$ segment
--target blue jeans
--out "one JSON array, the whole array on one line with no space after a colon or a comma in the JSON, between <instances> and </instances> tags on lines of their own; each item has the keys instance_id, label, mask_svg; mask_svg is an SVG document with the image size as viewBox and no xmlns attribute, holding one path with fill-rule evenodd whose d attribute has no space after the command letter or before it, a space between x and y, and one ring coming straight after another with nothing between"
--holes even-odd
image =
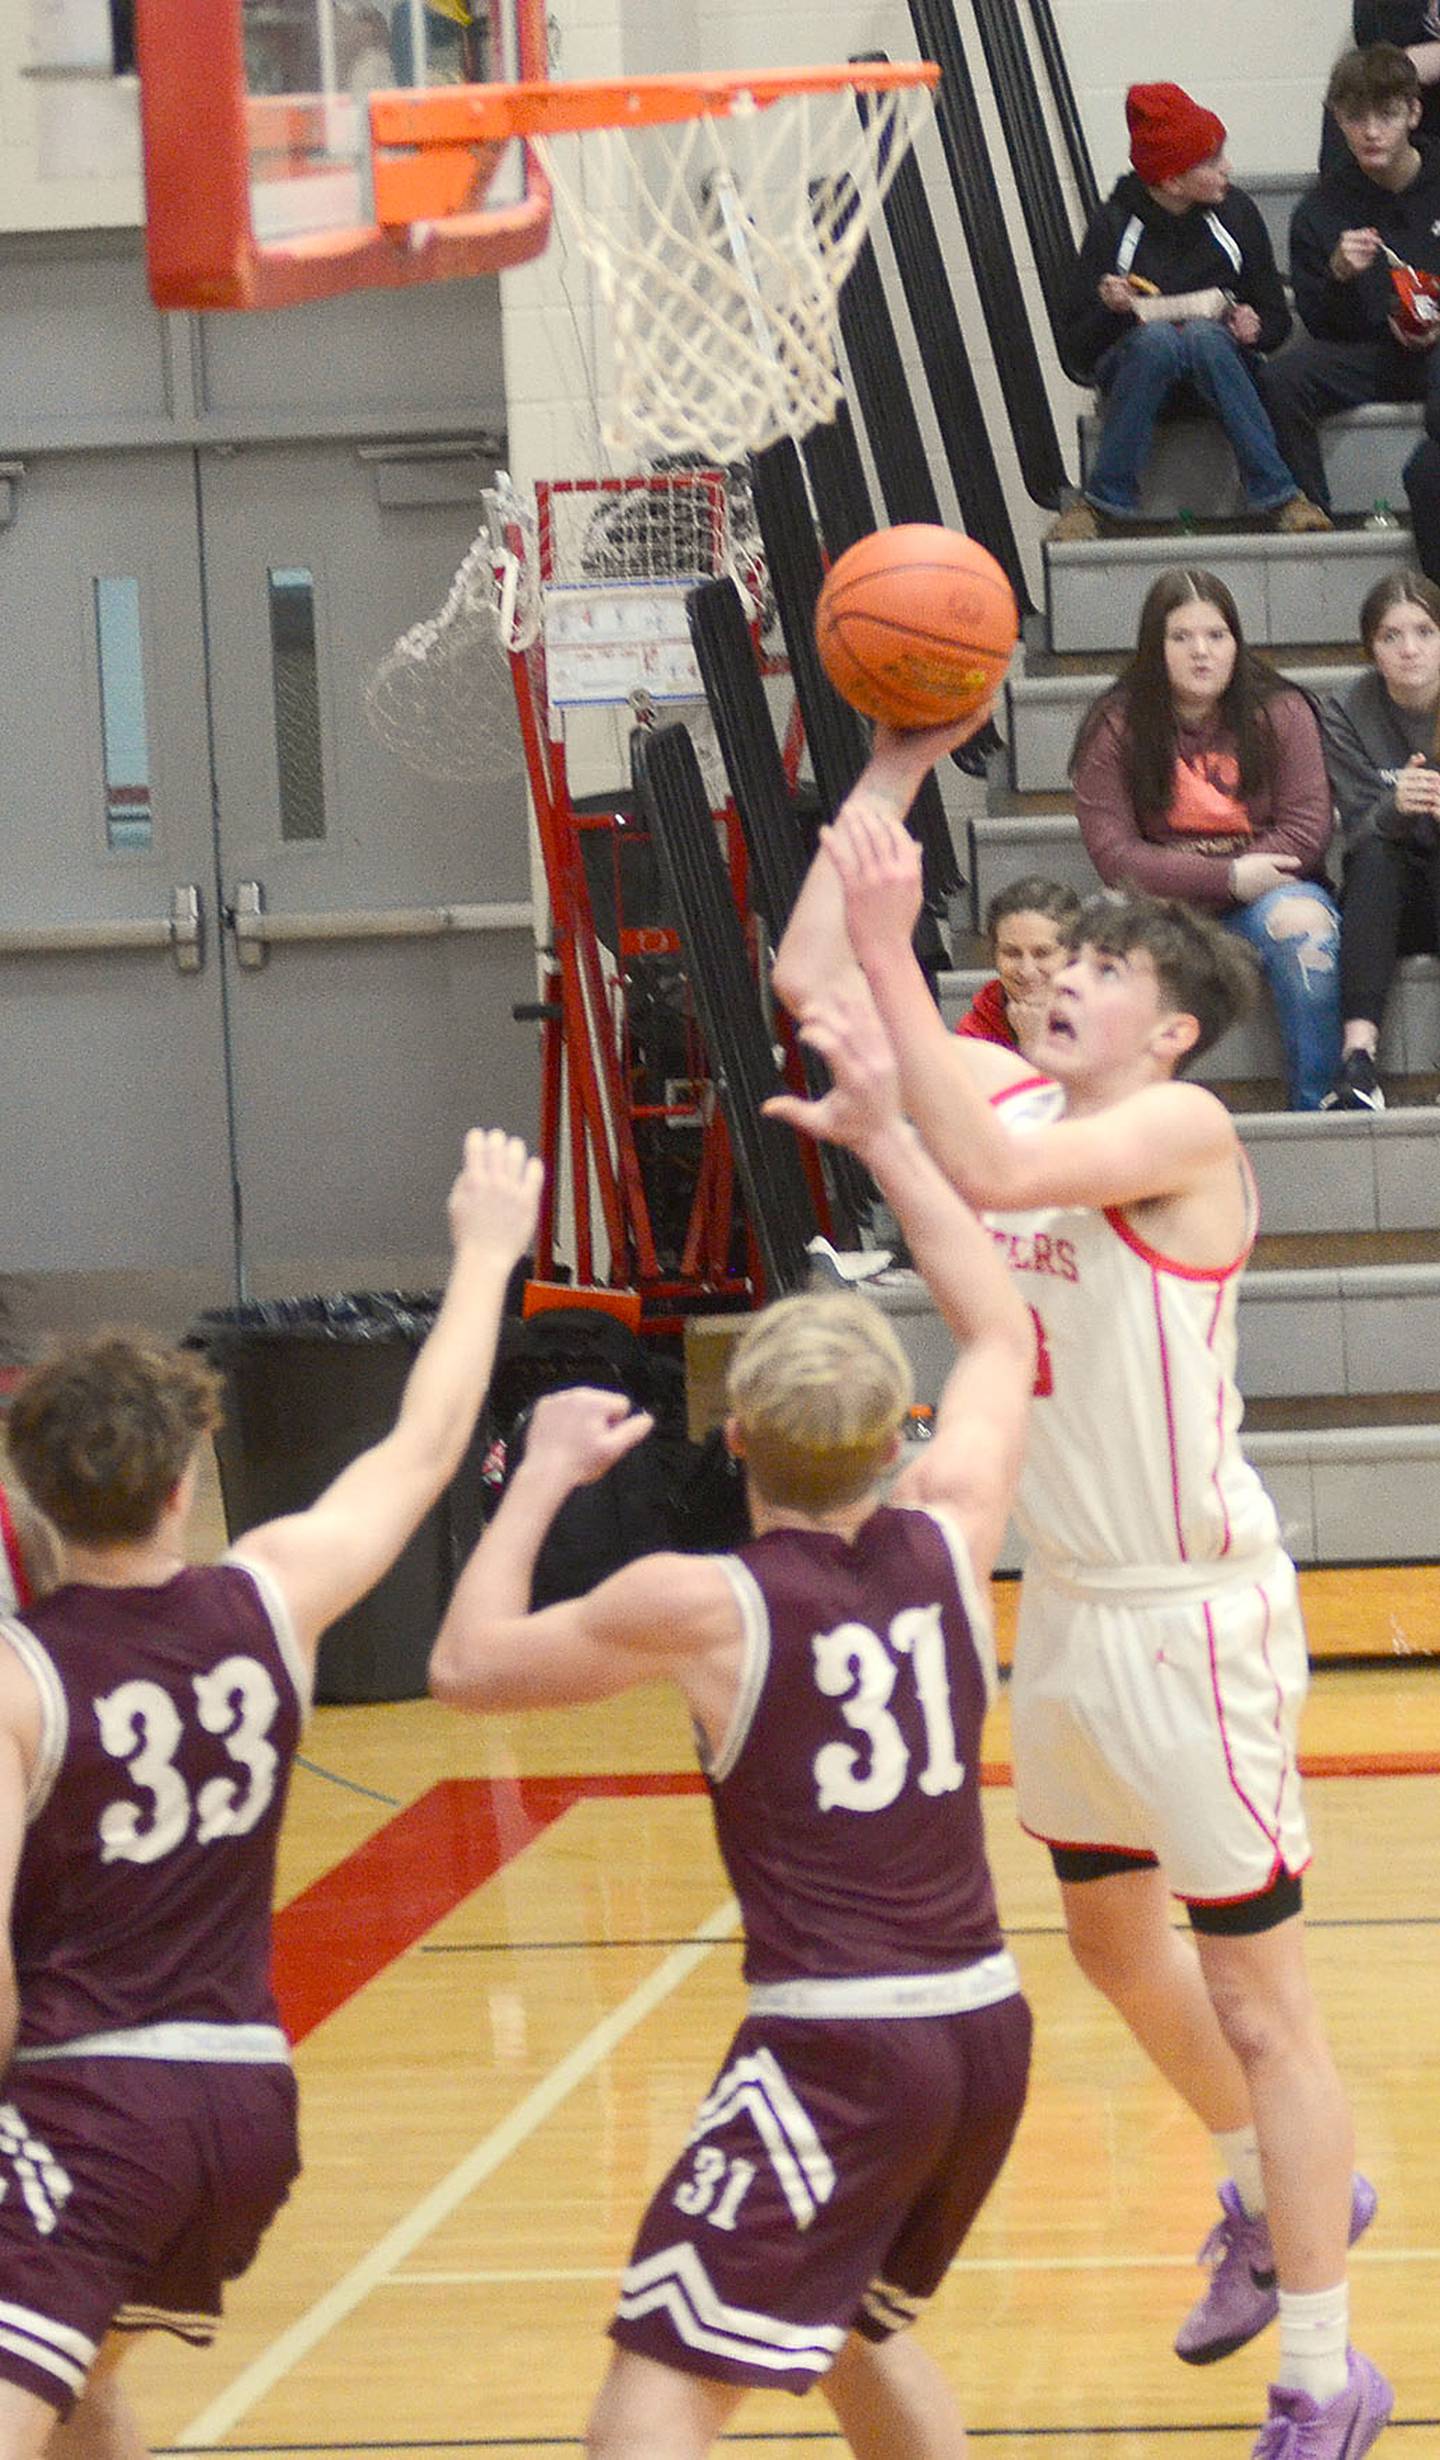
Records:
<instances>
[{"instance_id":1,"label":"blue jeans","mask_svg":"<svg viewBox=\"0 0 1440 2460\"><path fill-rule=\"evenodd\" d=\"M1139 518L1139 483L1162 404L1176 387L1187 382L1215 412L1232 446L1250 510L1263 513L1275 510L1297 494L1297 482L1281 456L1274 430L1248 361L1233 337L1219 323L1198 319L1183 325L1139 325L1102 355L1095 376L1103 398L1101 437L1086 489L1087 499L1099 509L1123 518Z\"/></svg>"},{"instance_id":2,"label":"blue jeans","mask_svg":"<svg viewBox=\"0 0 1440 2460\"><path fill-rule=\"evenodd\" d=\"M1305 881L1276 887L1249 904L1238 906L1221 917L1224 926L1245 940L1258 957L1267 981L1286 1056L1290 1108L1297 1110L1317 1110L1337 1071L1340 1057L1341 1009L1338 955L1340 930L1338 909L1325 886ZM1324 929L1316 927L1312 918L1316 907L1324 910ZM1308 927L1300 920L1308 906L1312 919Z\"/></svg>"}]
</instances>

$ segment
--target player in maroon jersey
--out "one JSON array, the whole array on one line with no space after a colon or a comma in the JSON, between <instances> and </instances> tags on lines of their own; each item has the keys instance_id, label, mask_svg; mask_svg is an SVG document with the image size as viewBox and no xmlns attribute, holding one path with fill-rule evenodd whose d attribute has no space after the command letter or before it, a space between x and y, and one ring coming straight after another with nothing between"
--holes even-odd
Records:
<instances>
[{"instance_id":1,"label":"player in maroon jersey","mask_svg":"<svg viewBox=\"0 0 1440 2460\"><path fill-rule=\"evenodd\" d=\"M586 1702L665 1676L685 1695L697 1728L720 1847L744 1914L749 2010L681 2155L644 2218L610 2329L617 2345L588 2433L594 2460L648 2453L700 2460L750 2385L824 2389L855 2453L959 2460L965 2433L949 2384L904 2330L940 2282L1003 2163L1025 2096L1031 2019L998 1925L977 1794L980 1730L994 1671L985 1584L1001 1541L1020 1461L1035 1354L1028 1317L987 1237L901 1120L890 1048L874 1020L839 1006L807 1020L805 1033L837 1078L819 1104L780 1098L777 1115L853 1148L883 1188L961 1348L929 1443L882 1503L912 1388L906 1359L880 1311L852 1293L782 1299L746 1329L729 1370L730 1440L744 1467L756 1537L734 1557L651 1555L572 1602L527 1613L530 1569L563 1496L617 1459L649 1426L615 1393L569 1391L541 1402L525 1455L455 1594L431 1664L438 1696L478 1709Z\"/></svg>"},{"instance_id":2,"label":"player in maroon jersey","mask_svg":"<svg viewBox=\"0 0 1440 2460\"><path fill-rule=\"evenodd\" d=\"M383 1575L460 1464L486 1387L509 1274L533 1232L541 1171L516 1138L473 1132L448 1204L454 1256L445 1300L408 1381L394 1429L341 1474L311 1508L248 1532L215 1566L187 1568L184 1545L200 1443L217 1422L217 1378L199 1359L123 1333L74 1343L29 1377L11 1410L10 1449L18 1474L64 1540L63 1584L0 1632L0 1881L10 1949L0 1969L0 2035L7 2071L0 2115L0 2456L72 2451L86 2460L135 2460L146 2448L114 2370L136 2331L159 2326L201 2345L214 2337L224 2281L244 2271L298 2170L294 2081L268 1978L277 1834L322 1632Z\"/></svg>"}]
</instances>

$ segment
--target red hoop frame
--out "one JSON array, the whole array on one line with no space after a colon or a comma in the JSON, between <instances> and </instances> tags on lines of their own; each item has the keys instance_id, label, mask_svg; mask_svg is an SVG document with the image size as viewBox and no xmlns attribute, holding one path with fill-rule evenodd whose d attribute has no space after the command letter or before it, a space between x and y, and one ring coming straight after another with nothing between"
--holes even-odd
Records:
<instances>
[{"instance_id":1,"label":"red hoop frame","mask_svg":"<svg viewBox=\"0 0 1440 2460\"><path fill-rule=\"evenodd\" d=\"M531 147L523 146L525 193L520 203L487 210L473 202L484 167L471 155L468 178L455 191L464 211L430 203L429 214L441 216L433 229L395 231L377 223L266 243L254 234L250 193L251 105L245 74L241 0L136 0L136 36L147 203L147 254L151 294L159 308L199 310L278 308L361 287L397 287L490 272L534 258L548 243L552 206L549 182ZM514 0L521 75L543 83L547 66L545 0ZM280 129L297 98L277 98L274 107Z\"/></svg>"},{"instance_id":2,"label":"red hoop frame","mask_svg":"<svg viewBox=\"0 0 1440 2460\"><path fill-rule=\"evenodd\" d=\"M941 72L932 62L856 61L815 67L739 72L672 73L590 81L537 81L376 93L371 99L373 182L378 216L390 227L442 210L460 169L490 145L512 137L548 137L681 122L701 117L726 118L808 94L853 91L877 94L916 87L935 88Z\"/></svg>"}]
</instances>

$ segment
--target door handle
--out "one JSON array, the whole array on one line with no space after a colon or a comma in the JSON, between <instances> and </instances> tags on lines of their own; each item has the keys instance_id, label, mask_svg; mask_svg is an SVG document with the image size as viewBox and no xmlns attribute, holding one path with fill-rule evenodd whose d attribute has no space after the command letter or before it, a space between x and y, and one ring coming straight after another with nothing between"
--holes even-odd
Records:
<instances>
[{"instance_id":1,"label":"door handle","mask_svg":"<svg viewBox=\"0 0 1440 2460\"><path fill-rule=\"evenodd\" d=\"M170 951L177 971L198 974L205 962L203 893L197 884L185 883L171 887L169 915L86 922L70 922L0 930L0 958L13 958L142 952L154 950Z\"/></svg>"},{"instance_id":2,"label":"door handle","mask_svg":"<svg viewBox=\"0 0 1440 2460\"><path fill-rule=\"evenodd\" d=\"M237 882L223 918L233 934L239 966L252 971L267 964L271 946L369 941L435 939L534 929L534 907L531 899L370 909L330 909L301 913L273 914L266 910L264 885L256 879Z\"/></svg>"}]
</instances>

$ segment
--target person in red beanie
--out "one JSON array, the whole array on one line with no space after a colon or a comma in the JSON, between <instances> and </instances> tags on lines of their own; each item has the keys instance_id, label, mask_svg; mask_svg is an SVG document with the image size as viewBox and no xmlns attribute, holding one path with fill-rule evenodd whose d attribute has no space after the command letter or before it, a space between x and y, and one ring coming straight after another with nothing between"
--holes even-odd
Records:
<instances>
[{"instance_id":1,"label":"person in red beanie","mask_svg":"<svg viewBox=\"0 0 1440 2460\"><path fill-rule=\"evenodd\" d=\"M1223 121L1175 84L1163 82L1131 86L1126 99L1132 166L1091 220L1079 253L1071 306L1059 337L1062 366L1075 382L1098 388L1103 428L1084 495L1060 515L1049 541L1097 539L1107 526L1141 519L1140 480L1162 408L1204 408L1218 418L1232 444L1250 512L1285 533L1330 528L1328 516L1304 495L1283 458L1255 377L1261 358L1285 341L1291 321L1267 229L1254 201L1230 184Z\"/></svg>"}]
</instances>

